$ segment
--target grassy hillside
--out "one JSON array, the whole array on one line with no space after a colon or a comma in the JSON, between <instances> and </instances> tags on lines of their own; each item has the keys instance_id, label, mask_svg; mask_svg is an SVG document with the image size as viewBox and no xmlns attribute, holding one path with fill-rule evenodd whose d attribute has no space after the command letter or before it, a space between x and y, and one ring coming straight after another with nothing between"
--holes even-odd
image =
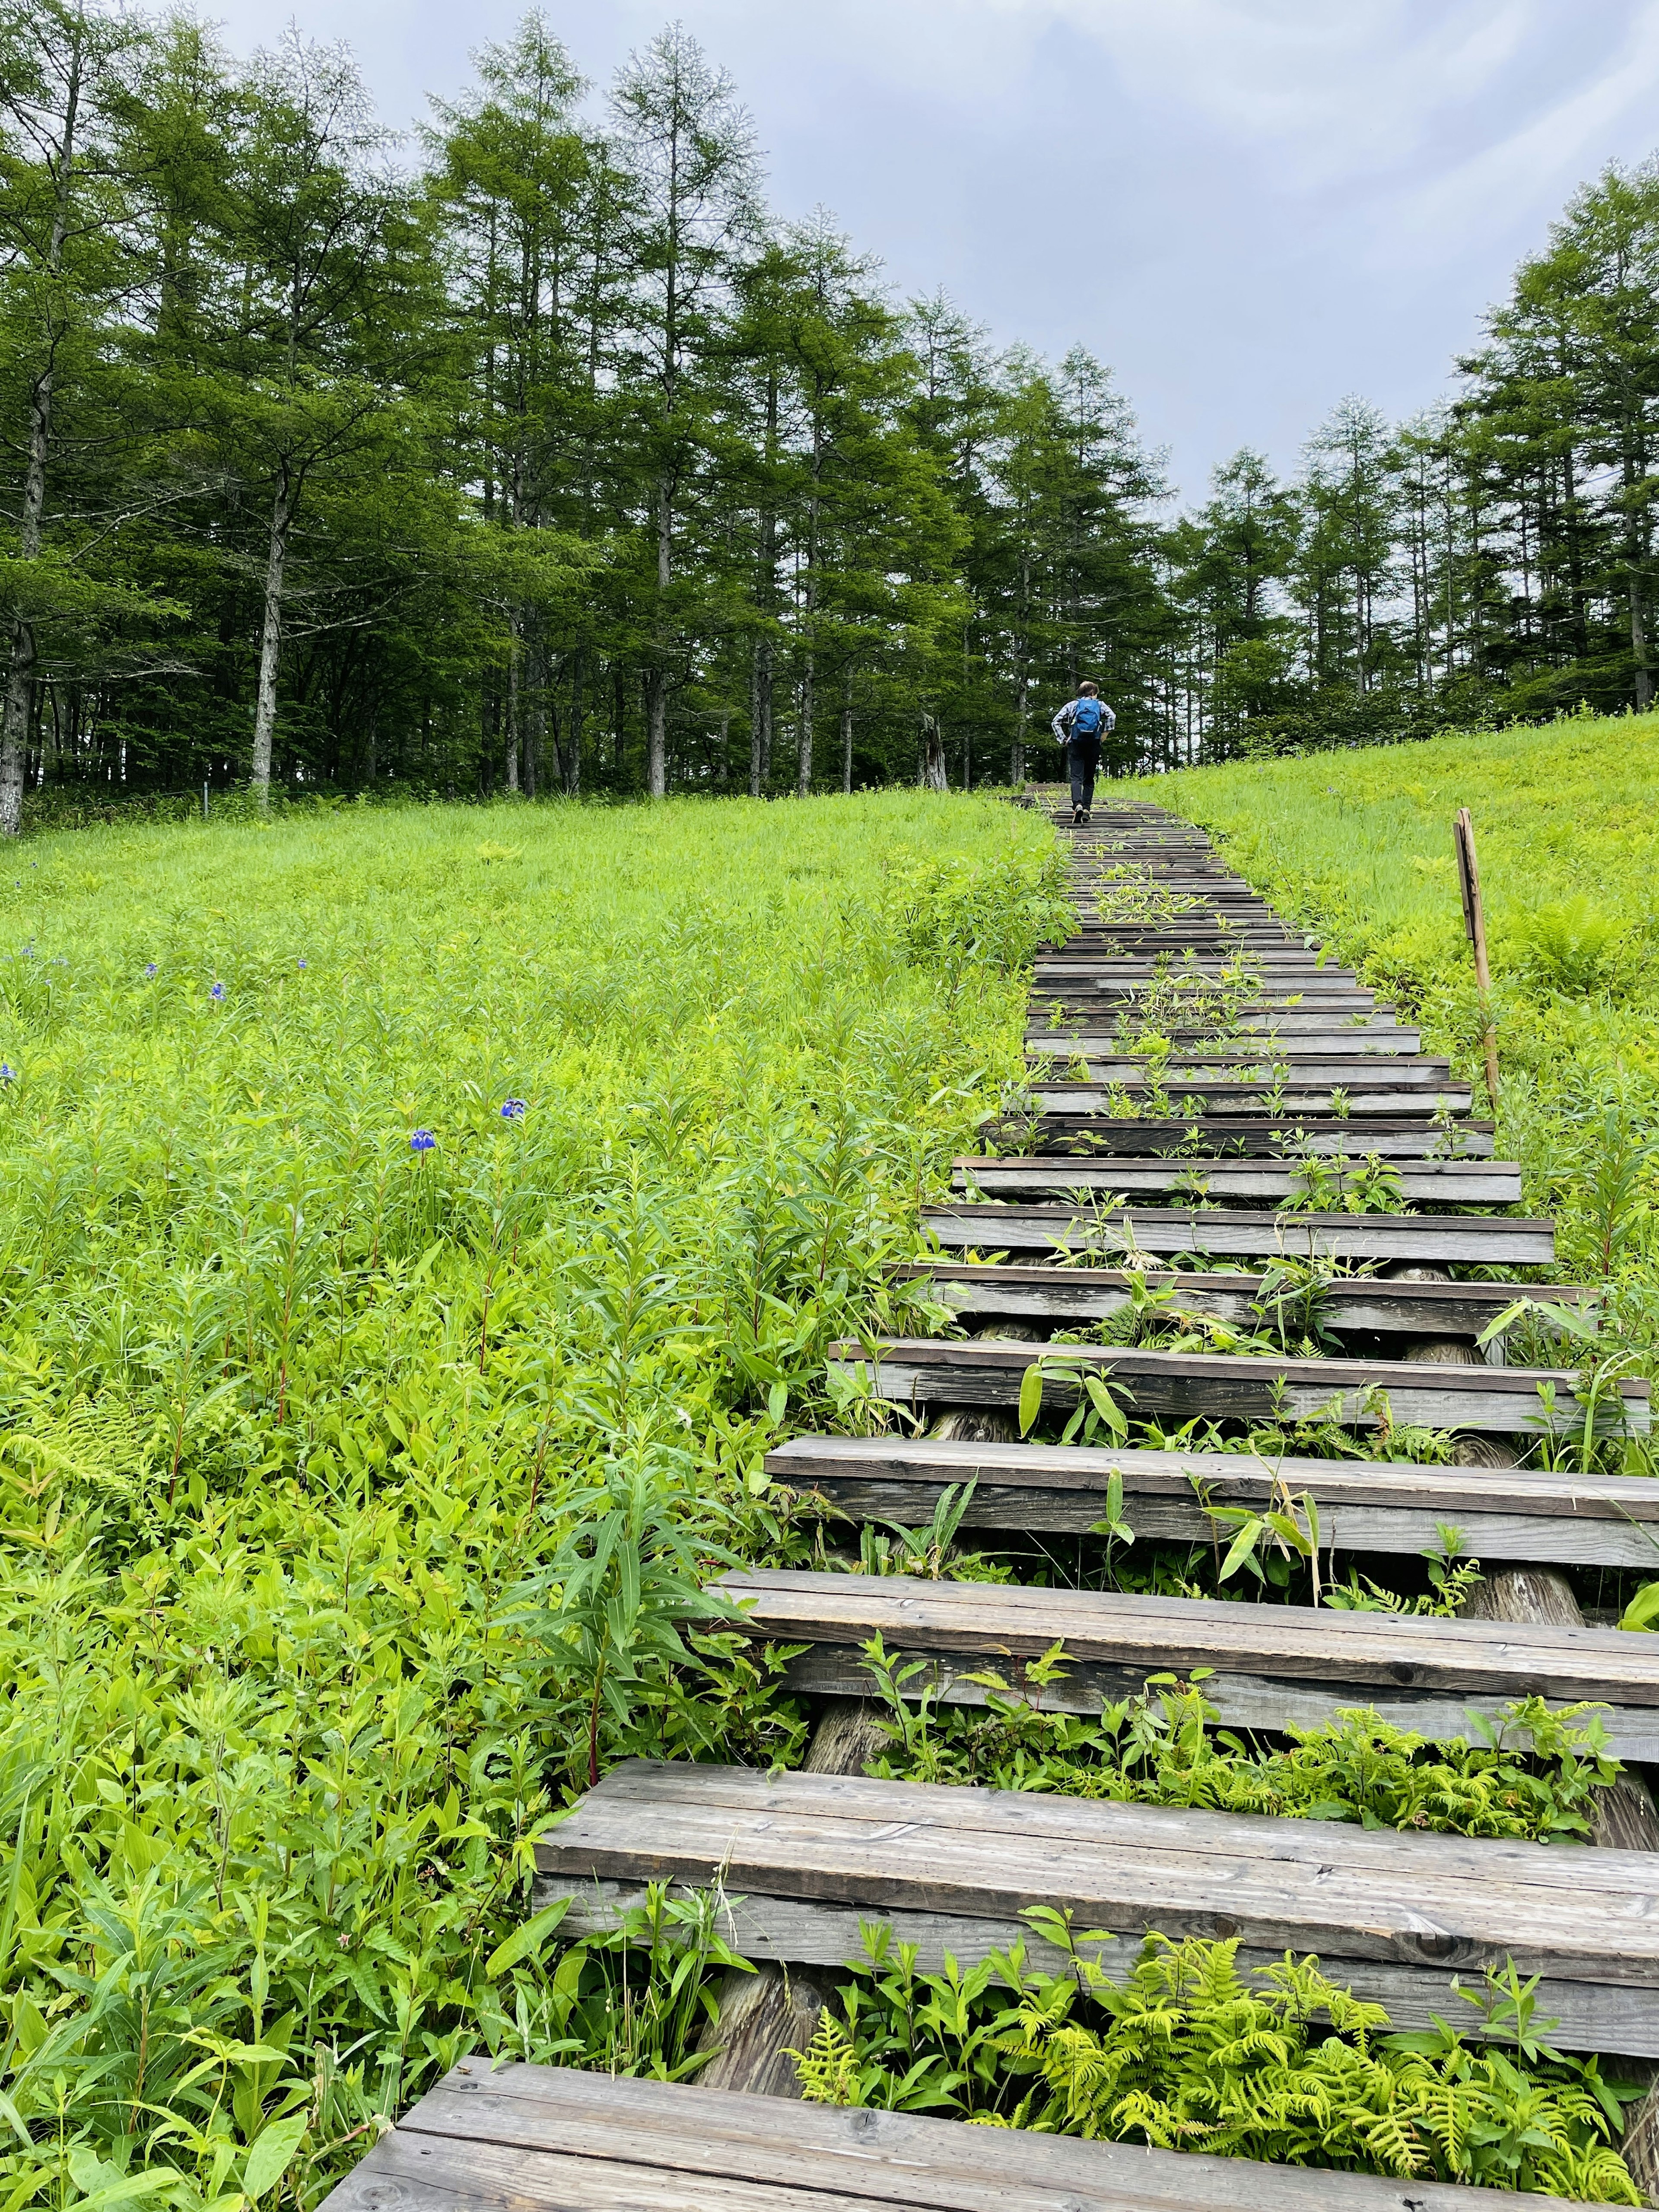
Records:
<instances>
[{"instance_id":1,"label":"grassy hillside","mask_svg":"<svg viewBox=\"0 0 1659 2212\"><path fill-rule=\"evenodd\" d=\"M1659 718L1584 720L1417 744L1231 766L1144 780L1133 788L1214 831L1234 866L1423 1022L1429 1049L1449 1049L1463 1070L1479 1077L1479 1028L1472 958L1464 936L1451 835L1453 814L1466 804L1474 817L1492 947L1502 1091L1498 1152L1525 1164L1528 1210L1558 1213L1565 1273L1609 1284L1609 1328L1650 1373L1659 1358L1659 1274L1653 1236L1659 1136Z\"/></svg>"},{"instance_id":2,"label":"grassy hillside","mask_svg":"<svg viewBox=\"0 0 1659 2212\"><path fill-rule=\"evenodd\" d=\"M1009 972L1043 929L1055 864L1047 825L1000 805L902 794L797 805L352 813L268 826L120 830L29 841L0 883L0 1296L3 1296L0 1656L0 2021L7 2121L0 2183L6 2203L100 2202L149 2163L171 2203L234 2208L287 2177L283 2203L305 2202L461 2048L585 2049L639 2064L672 2037L644 2006L617 2014L590 1956L526 1981L507 1941L523 1913L529 1836L558 1795L621 1750L740 1742L741 1676L698 1684L675 1634L701 1564L775 1535L760 1455L784 1419L811 1420L829 1335L874 1316L883 1256L915 1248L915 1205L971 1130L981 1088L1018 1069L1024 983Z\"/></svg>"}]
</instances>

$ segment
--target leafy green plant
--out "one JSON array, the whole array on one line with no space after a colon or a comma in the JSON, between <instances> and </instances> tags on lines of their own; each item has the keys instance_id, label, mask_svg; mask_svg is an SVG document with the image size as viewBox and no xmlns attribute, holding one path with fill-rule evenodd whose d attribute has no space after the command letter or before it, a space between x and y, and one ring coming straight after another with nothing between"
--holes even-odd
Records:
<instances>
[{"instance_id":1,"label":"leafy green plant","mask_svg":"<svg viewBox=\"0 0 1659 2212\"><path fill-rule=\"evenodd\" d=\"M1025 1915L1035 1933L1066 1954L1064 1972L1034 1972L1021 1943L963 1972L948 1957L940 1974L918 1972L914 1946L895 1943L884 1925L866 1927L864 1952L840 1990L841 2016L825 2015L807 2052L795 2054L804 2097L825 2103L947 2112L990 2124L1277 2162L1551 2193L1573 2200L1639 2205L1641 2199L1613 2144L1638 2087L1604 2079L1597 2062L1564 2058L1544 2044L1532 1986L1503 1976L1472 1997L1486 2033L1506 2033L1520 2047L1515 2056L1442 2023L1432 2033L1395 2034L1383 2007L1356 1997L1305 1956L1243 1975L1236 1943L1149 1937L1115 1977L1101 1955L1112 1939L1096 1930L1075 1935L1061 1914L1036 1910Z\"/></svg>"}]
</instances>

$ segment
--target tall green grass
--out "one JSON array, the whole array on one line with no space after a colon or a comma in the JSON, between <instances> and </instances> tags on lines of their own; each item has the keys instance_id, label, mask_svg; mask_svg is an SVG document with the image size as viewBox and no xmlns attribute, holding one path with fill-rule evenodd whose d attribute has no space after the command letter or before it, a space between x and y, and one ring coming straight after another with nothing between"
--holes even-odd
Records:
<instances>
[{"instance_id":1,"label":"tall green grass","mask_svg":"<svg viewBox=\"0 0 1659 2212\"><path fill-rule=\"evenodd\" d=\"M1480 1085L1480 1012L1453 854L1452 817L1467 805L1474 818L1491 945L1500 1062L1499 1153L1522 1162L1527 1210L1557 1216L1563 1274L1606 1285L1609 1340L1644 1374L1659 1369L1659 1261L1654 1228L1659 1179L1659 718L1585 719L1405 745L1223 767L1141 781L1136 790L1214 831L1233 866L1424 1025L1425 1049L1447 1052Z\"/></svg>"},{"instance_id":2,"label":"tall green grass","mask_svg":"<svg viewBox=\"0 0 1659 2212\"><path fill-rule=\"evenodd\" d=\"M641 1749L763 1756L799 1732L787 1704L756 1705L753 1663L696 1630L702 1572L780 1536L761 1459L783 1424L816 1420L828 1338L891 1316L882 1263L916 1248L915 1209L1021 1059L1022 961L1055 918L1058 867L1046 824L993 803L901 794L802 805L416 811L64 835L28 842L0 881L0 2203L307 2202L463 2048L592 2051L598 2021L612 2063L672 2068L688 2027L611 2006L595 1953L546 1972L521 1923L534 1829L611 1757Z\"/></svg>"}]
</instances>

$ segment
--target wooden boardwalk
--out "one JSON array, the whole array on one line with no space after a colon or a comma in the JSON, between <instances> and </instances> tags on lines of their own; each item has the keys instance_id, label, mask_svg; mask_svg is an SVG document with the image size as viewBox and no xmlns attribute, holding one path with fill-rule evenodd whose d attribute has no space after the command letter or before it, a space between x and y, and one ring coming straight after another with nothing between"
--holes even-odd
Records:
<instances>
[{"instance_id":1,"label":"wooden boardwalk","mask_svg":"<svg viewBox=\"0 0 1659 2212\"><path fill-rule=\"evenodd\" d=\"M1242 1512L1291 1511L1318 1528L1322 1559L1430 1551L1450 1526L1491 1573L1512 1562L1651 1569L1659 1559L1659 1483L1514 1465L1550 1429L1647 1430L1648 1387L1626 1380L1585 1407L1573 1370L1516 1368L1473 1344L1521 1296L1571 1304L1581 1293L1555 1283L1553 1224L1519 1215L1520 1167L1498 1159L1471 1085L1421 1048L1421 1034L1230 873L1192 826L1142 805L1105 809L1072 838L1083 927L1036 962L1026 1094L921 1218L932 1254L895 1268L970 1332L836 1346L842 1369L913 1417L894 1434L795 1437L768 1455L767 1471L811 1516L924 1528L950 1504L960 1527L1037 1543L1097 1530L1109 1496L1138 1539L1217 1547ZM1145 1933L1237 1939L1245 1972L1304 1951L1408 2028L1468 2014L1455 1991L1513 1962L1562 2048L1659 2058L1659 1859L1647 1850L1563 1848L1015 1792L874 1781L816 1753L799 1773L629 1760L536 1842L537 1903L568 1898L568 1933L608 1931L651 1882L718 1890L726 1937L750 1960L834 1970L884 1920L927 1969L975 1963L1019 1941L1038 1966L1064 1966L1019 1916L1041 1905L1115 1935L1099 1963L1120 1971ZM1529 1697L1596 1704L1620 1756L1659 1760L1659 1642L1572 1620L1458 1620L849 1573L732 1571L711 1587L740 1635L787 1650L793 1689L832 1717L861 1711L873 1636L912 1674L903 1696L981 1704L993 1680L1055 1711L1090 1715L1158 1675L1193 1676L1226 1724L1273 1734L1359 1705L1430 1739L1448 1740ZM1474 2212L1474 2192L788 2103L793 2079L775 2051L754 2075L771 2097L471 2061L451 2071L329 2199L330 2212L569 2206L673 2212L813 2212L848 2205L1094 2212ZM1011 1415L1033 1362L1045 1364L1044 1407L1064 1411L1091 1375L1135 1414L1239 1426L1308 1419L1352 1431L1358 1454L1407 1425L1449 1435L1454 1463L1020 1443ZM1131 1306L1176 1317L1199 1348L1049 1342L1121 1318ZM1133 877L1138 906L1102 921L1092 899Z\"/></svg>"}]
</instances>

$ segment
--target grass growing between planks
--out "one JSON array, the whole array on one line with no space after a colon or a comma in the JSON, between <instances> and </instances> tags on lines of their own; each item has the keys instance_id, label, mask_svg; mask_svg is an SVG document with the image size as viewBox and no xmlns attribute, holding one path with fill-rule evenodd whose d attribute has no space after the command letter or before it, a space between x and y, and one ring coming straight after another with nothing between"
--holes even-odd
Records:
<instances>
[{"instance_id":1,"label":"grass growing between planks","mask_svg":"<svg viewBox=\"0 0 1659 2212\"><path fill-rule=\"evenodd\" d=\"M1054 920L1058 867L1045 824L1002 806L905 794L808 804L348 813L260 826L127 829L30 840L0 884L0 1255L4 1272L0 1789L0 2203L313 2203L390 2116L471 2046L672 2069L683 2061L695 2009L647 1973L618 2008L619 1961L591 1946L545 1970L524 1914L530 1837L560 1794L632 1750L769 1756L799 1725L721 1650L688 1668L676 1626L697 1610L699 1577L727 1554L769 1555L780 1534L759 1461L781 1422L821 1420L824 1344L884 1316L883 1260L915 1249L915 1210L1020 1056L1024 957ZM663 1959L713 1939L668 1917L654 1939Z\"/></svg>"}]
</instances>

